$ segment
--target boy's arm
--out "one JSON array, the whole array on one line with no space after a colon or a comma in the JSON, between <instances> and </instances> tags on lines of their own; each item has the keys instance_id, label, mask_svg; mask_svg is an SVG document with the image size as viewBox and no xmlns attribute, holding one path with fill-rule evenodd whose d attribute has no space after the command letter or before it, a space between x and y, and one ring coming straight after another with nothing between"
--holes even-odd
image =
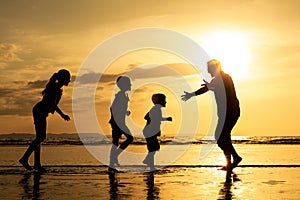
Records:
<instances>
[{"instance_id":1,"label":"boy's arm","mask_svg":"<svg viewBox=\"0 0 300 200\"><path fill-rule=\"evenodd\" d=\"M172 121L172 117L164 117L163 116L162 121Z\"/></svg>"}]
</instances>

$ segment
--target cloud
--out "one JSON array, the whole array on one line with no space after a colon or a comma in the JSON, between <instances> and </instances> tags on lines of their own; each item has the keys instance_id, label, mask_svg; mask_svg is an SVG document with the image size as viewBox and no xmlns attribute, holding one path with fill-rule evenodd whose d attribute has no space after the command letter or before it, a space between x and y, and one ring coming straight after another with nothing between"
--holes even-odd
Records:
<instances>
[{"instance_id":1,"label":"cloud","mask_svg":"<svg viewBox=\"0 0 300 200\"><path fill-rule=\"evenodd\" d=\"M15 90L10 89L6 88L0 88L0 97L4 97L12 94Z\"/></svg>"},{"instance_id":2,"label":"cloud","mask_svg":"<svg viewBox=\"0 0 300 200\"><path fill-rule=\"evenodd\" d=\"M32 81L28 82L28 84L27 85L31 88L44 88L47 82L47 80L38 80L36 81Z\"/></svg>"},{"instance_id":3,"label":"cloud","mask_svg":"<svg viewBox=\"0 0 300 200\"><path fill-rule=\"evenodd\" d=\"M1 85L0 90L0 115L12 115L27 116L31 115L31 109L34 105L39 99L38 97L41 97L41 88L43 83L46 83L46 81L41 81L40 80L36 81L29 82L23 81L14 81L11 83L9 83Z\"/></svg>"},{"instance_id":4,"label":"cloud","mask_svg":"<svg viewBox=\"0 0 300 200\"><path fill-rule=\"evenodd\" d=\"M84 74L75 78L75 81L79 83L80 84L92 84L100 82L103 83L109 83L115 81L116 77L118 77L118 74L104 74L92 72L91 72ZM101 76L101 78L99 77ZM100 78L100 81L99 79Z\"/></svg>"},{"instance_id":5,"label":"cloud","mask_svg":"<svg viewBox=\"0 0 300 200\"><path fill-rule=\"evenodd\" d=\"M194 73L196 73L189 69L192 66L188 64L182 64L178 63L180 64L167 64L153 67L153 66L146 67L140 68L135 68L125 74L129 76L133 79L145 79L152 78L171 77L176 77L180 76L189 75Z\"/></svg>"},{"instance_id":6,"label":"cloud","mask_svg":"<svg viewBox=\"0 0 300 200\"><path fill-rule=\"evenodd\" d=\"M80 76L74 76L73 79L80 84L93 84L97 83L102 84L113 85L117 84L115 82L117 78L118 77L124 75L128 76L134 80L137 79L146 79L166 77L175 77L182 76L191 75L196 73L196 71L193 71L192 67L190 64L178 63L173 63L169 64L156 66L148 65L150 66L137 67L140 65L132 64L128 65L128 71L126 72L122 72L114 74L104 74L92 72L86 73Z\"/></svg>"},{"instance_id":7,"label":"cloud","mask_svg":"<svg viewBox=\"0 0 300 200\"><path fill-rule=\"evenodd\" d=\"M21 48L14 44L4 43L5 44L0 44L0 62L4 63L7 62L19 62L24 61L16 54L21 51Z\"/></svg>"},{"instance_id":8,"label":"cloud","mask_svg":"<svg viewBox=\"0 0 300 200\"><path fill-rule=\"evenodd\" d=\"M6 63L15 62L21 62L24 60L20 58L18 54L23 50L18 46L14 44L7 43L3 43L1 44L0 45L0 69L4 69L9 65Z\"/></svg>"}]
</instances>

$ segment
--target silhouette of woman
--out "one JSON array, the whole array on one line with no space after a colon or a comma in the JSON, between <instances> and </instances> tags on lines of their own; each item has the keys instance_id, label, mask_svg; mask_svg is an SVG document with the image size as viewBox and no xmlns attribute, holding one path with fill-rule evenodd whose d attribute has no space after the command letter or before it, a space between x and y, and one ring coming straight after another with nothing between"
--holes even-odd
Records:
<instances>
[{"instance_id":1,"label":"silhouette of woman","mask_svg":"<svg viewBox=\"0 0 300 200\"><path fill-rule=\"evenodd\" d=\"M62 112L58 106L60 100L62 95L62 86L68 86L71 76L69 71L65 69L61 69L56 73L54 73L48 82L45 88L42 92L43 97L42 100L37 103L32 109L34 122L35 125L36 137L32 142L22 157L19 161L28 171L32 169L28 162L28 160L33 151L35 152L34 157L34 169L41 171L45 169L41 166L40 157L40 152L41 144L46 138L46 119L49 113L54 114L55 110L64 120L69 121L70 117Z\"/></svg>"}]
</instances>

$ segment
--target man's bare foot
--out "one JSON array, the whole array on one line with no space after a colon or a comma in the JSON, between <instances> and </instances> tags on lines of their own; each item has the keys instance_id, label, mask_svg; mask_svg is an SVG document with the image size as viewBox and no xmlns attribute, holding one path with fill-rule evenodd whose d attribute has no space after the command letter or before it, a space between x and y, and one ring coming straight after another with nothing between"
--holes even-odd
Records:
<instances>
[{"instance_id":1,"label":"man's bare foot","mask_svg":"<svg viewBox=\"0 0 300 200\"><path fill-rule=\"evenodd\" d=\"M242 157L239 157L235 159L234 160L232 164L232 168L233 168L237 167L240 162L242 161Z\"/></svg>"}]
</instances>

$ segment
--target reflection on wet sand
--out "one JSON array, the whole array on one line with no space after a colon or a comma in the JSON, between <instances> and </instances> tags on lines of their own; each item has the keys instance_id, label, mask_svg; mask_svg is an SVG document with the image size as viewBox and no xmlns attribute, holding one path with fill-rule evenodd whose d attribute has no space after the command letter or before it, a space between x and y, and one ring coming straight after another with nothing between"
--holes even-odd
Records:
<instances>
[{"instance_id":1,"label":"reflection on wet sand","mask_svg":"<svg viewBox=\"0 0 300 200\"><path fill-rule=\"evenodd\" d=\"M147 187L147 199L159 199L159 187L156 186L154 182L155 182L154 179L154 172L150 172L145 174L145 180Z\"/></svg>"},{"instance_id":2,"label":"reflection on wet sand","mask_svg":"<svg viewBox=\"0 0 300 200\"><path fill-rule=\"evenodd\" d=\"M231 171L227 171L226 173L226 177L225 182L221 182L222 186L219 192L219 196L218 200L227 200L236 199L236 197L233 191L233 188L236 188L236 182L241 182L241 179L238 178L237 174L236 174Z\"/></svg>"},{"instance_id":3,"label":"reflection on wet sand","mask_svg":"<svg viewBox=\"0 0 300 200\"><path fill-rule=\"evenodd\" d=\"M39 199L40 195L40 184L41 174L38 172L31 173L29 172L30 173L25 173L23 177L19 182L19 183L23 188L24 192L22 195L22 199ZM32 176L33 174L33 187L30 186L30 180Z\"/></svg>"},{"instance_id":4,"label":"reflection on wet sand","mask_svg":"<svg viewBox=\"0 0 300 200\"><path fill-rule=\"evenodd\" d=\"M118 195L118 181L116 177L116 173L107 173L109 174L109 178L110 190L109 189L110 195L110 199L117 199Z\"/></svg>"},{"instance_id":5,"label":"reflection on wet sand","mask_svg":"<svg viewBox=\"0 0 300 200\"><path fill-rule=\"evenodd\" d=\"M127 183L128 178L125 178L125 176L122 183L121 181L118 172L108 172L109 178L109 182L110 188L109 193L110 199L125 199L132 198L132 190L131 186L134 184L129 181Z\"/></svg>"}]
</instances>

